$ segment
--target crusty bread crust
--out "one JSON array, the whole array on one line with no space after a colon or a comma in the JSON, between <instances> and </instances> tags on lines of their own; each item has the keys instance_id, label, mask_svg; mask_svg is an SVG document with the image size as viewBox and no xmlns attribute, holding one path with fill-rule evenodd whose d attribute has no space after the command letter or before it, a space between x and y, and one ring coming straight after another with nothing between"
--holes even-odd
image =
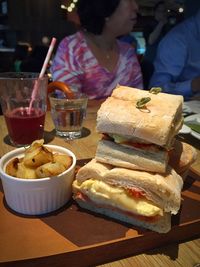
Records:
<instances>
[{"instance_id":1,"label":"crusty bread crust","mask_svg":"<svg viewBox=\"0 0 200 267\"><path fill-rule=\"evenodd\" d=\"M97 114L97 131L101 133L111 133L136 137L158 145L170 147L174 137L178 132L182 126L182 109L183 97L181 96L167 94L161 93L157 94L151 94L147 91L133 88L120 86L113 91L112 96L107 98L105 102L103 102ZM146 104L147 109L140 109L136 108L136 102L143 97L150 97L151 101Z\"/></svg>"},{"instance_id":2,"label":"crusty bread crust","mask_svg":"<svg viewBox=\"0 0 200 267\"><path fill-rule=\"evenodd\" d=\"M137 220L137 219L128 215L112 209L106 208L104 208L97 206L96 207L94 203L87 202L79 198L75 198L75 199L79 206L83 208L91 211L95 213L104 215L111 218L115 219L119 221L127 223L131 225L140 227L144 228L160 233L166 233L170 231L171 227L171 216L169 213L165 213L163 217L158 221L153 223L149 223L144 221Z\"/></svg>"},{"instance_id":3,"label":"crusty bread crust","mask_svg":"<svg viewBox=\"0 0 200 267\"><path fill-rule=\"evenodd\" d=\"M165 173L166 171L168 160L168 154L166 150L160 150L155 152L151 151L140 150L123 146L112 141L106 140L99 140L98 144L95 157L98 161L116 166L132 169L140 170L144 170L154 172Z\"/></svg>"},{"instance_id":4,"label":"crusty bread crust","mask_svg":"<svg viewBox=\"0 0 200 267\"><path fill-rule=\"evenodd\" d=\"M81 183L88 179L94 178L101 180L103 176L104 178L105 173L106 173L114 167L108 164L105 164L98 162L94 159L93 159L90 161L85 165L79 169L77 174L76 177L77 181Z\"/></svg>"},{"instance_id":5,"label":"crusty bread crust","mask_svg":"<svg viewBox=\"0 0 200 267\"><path fill-rule=\"evenodd\" d=\"M146 197L158 206L162 208L166 212L170 212L173 214L177 214L180 207L181 201L181 192L183 184L182 179L169 165L166 174L161 174L143 171L132 170L124 168L116 167L112 167L108 164L101 164L94 159L79 170L76 176L77 181L82 183L85 180L93 178L93 179L102 180L107 183L111 185L127 188L138 188L142 190L146 193Z\"/></svg>"},{"instance_id":6,"label":"crusty bread crust","mask_svg":"<svg viewBox=\"0 0 200 267\"><path fill-rule=\"evenodd\" d=\"M196 149L192 146L184 142L182 142L178 140L177 139L174 143L173 149L170 151L169 156L169 165L173 168L174 168L176 172L182 176L184 172L185 174L187 171L190 167L195 161L197 157L197 153Z\"/></svg>"},{"instance_id":7,"label":"crusty bread crust","mask_svg":"<svg viewBox=\"0 0 200 267\"><path fill-rule=\"evenodd\" d=\"M183 101L183 96L164 93L161 92L157 94L153 94L146 90L143 90L126 86L117 86L113 91L111 96L118 99L134 101L139 98L139 99L143 97L151 97L151 99L155 99L152 101L156 101L158 104L160 103L164 104L166 106L170 106L170 109L174 108L172 107L176 108L180 105L178 104ZM165 102L166 100L167 102L167 103ZM162 107L159 108L162 109Z\"/></svg>"}]
</instances>

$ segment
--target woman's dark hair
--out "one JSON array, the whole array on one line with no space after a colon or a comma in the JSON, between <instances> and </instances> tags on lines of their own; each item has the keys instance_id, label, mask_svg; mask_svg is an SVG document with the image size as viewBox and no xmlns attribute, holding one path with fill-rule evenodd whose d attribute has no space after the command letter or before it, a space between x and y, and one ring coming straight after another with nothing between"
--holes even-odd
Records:
<instances>
[{"instance_id":1,"label":"woman's dark hair","mask_svg":"<svg viewBox=\"0 0 200 267\"><path fill-rule=\"evenodd\" d=\"M119 4L120 0L79 0L77 4L77 11L80 21L82 28L83 28L89 32L90 32L97 35L102 33L105 22L105 18L107 18L112 15L115 10Z\"/></svg>"},{"instance_id":2,"label":"woman's dark hair","mask_svg":"<svg viewBox=\"0 0 200 267\"><path fill-rule=\"evenodd\" d=\"M165 3L165 1L160 1L156 3L154 7L154 10L156 10L160 5L164 5Z\"/></svg>"}]
</instances>

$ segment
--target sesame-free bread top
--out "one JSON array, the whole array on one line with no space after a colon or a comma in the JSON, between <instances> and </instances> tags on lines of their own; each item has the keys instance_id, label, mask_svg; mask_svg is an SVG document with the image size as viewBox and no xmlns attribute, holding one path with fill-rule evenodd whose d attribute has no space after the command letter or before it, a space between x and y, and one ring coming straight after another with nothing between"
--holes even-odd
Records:
<instances>
[{"instance_id":1,"label":"sesame-free bread top","mask_svg":"<svg viewBox=\"0 0 200 267\"><path fill-rule=\"evenodd\" d=\"M162 93L153 94L148 91L123 86L119 86L113 91L112 95L103 102L97 114L97 131L101 133L110 133L124 136L133 137L162 146L170 147L174 137L182 127L182 111L183 97L179 95L174 95ZM140 109L136 107L137 101L145 97L149 97L152 99L146 104L146 108Z\"/></svg>"}]
</instances>

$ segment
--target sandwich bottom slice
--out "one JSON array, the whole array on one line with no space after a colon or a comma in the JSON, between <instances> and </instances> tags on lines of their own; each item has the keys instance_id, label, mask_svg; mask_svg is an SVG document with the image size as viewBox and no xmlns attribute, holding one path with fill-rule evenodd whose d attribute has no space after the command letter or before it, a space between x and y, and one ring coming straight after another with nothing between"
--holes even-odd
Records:
<instances>
[{"instance_id":1,"label":"sandwich bottom slice","mask_svg":"<svg viewBox=\"0 0 200 267\"><path fill-rule=\"evenodd\" d=\"M171 214L176 214L180 207L181 199L180 194L183 183L181 178L171 167L165 175L158 174L113 167L111 165L100 163L94 159L79 170L77 174L76 179L73 183L73 197L78 204L82 207L96 213L105 215L112 218L137 226L152 230L161 233L167 233L171 228Z\"/></svg>"},{"instance_id":2,"label":"sandwich bottom slice","mask_svg":"<svg viewBox=\"0 0 200 267\"><path fill-rule=\"evenodd\" d=\"M111 218L136 226L151 230L160 233L166 233L170 231L171 227L171 215L168 213L164 213L163 216L158 219L159 220L149 222L142 219L136 216L133 216L130 212L130 214L124 212L120 210L116 210L111 207L102 207L94 203L86 201L78 197L75 198L75 199L79 206L92 212L104 215L110 218Z\"/></svg>"}]
</instances>

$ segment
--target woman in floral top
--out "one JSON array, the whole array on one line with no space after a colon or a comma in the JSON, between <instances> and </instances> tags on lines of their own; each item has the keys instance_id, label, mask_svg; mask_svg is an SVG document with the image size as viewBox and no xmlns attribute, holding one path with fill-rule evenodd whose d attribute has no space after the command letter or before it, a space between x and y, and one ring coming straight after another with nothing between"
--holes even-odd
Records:
<instances>
[{"instance_id":1,"label":"woman in floral top","mask_svg":"<svg viewBox=\"0 0 200 267\"><path fill-rule=\"evenodd\" d=\"M70 86L73 90L77 90L86 93L90 99L96 99L108 97L117 85L122 85L139 88L143 88L141 71L135 51L132 46L117 39L118 36L124 35L131 31L136 21L138 7L134 0L78 0L77 9L81 25L83 29L72 35L64 38L59 45L51 67L52 76L54 81L61 81Z\"/></svg>"}]
</instances>

